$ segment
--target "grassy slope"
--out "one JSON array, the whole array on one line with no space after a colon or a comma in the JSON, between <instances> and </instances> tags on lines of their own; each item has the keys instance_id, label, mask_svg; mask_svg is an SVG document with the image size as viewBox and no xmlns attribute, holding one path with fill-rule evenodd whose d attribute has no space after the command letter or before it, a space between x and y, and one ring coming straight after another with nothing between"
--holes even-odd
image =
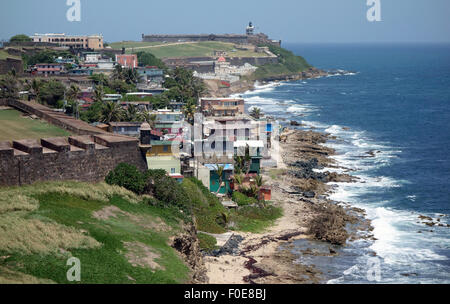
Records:
<instances>
[{"instance_id":1,"label":"grassy slope","mask_svg":"<svg viewBox=\"0 0 450 304\"><path fill-rule=\"evenodd\" d=\"M287 50L280 47L273 46L269 46L271 52L279 57L279 63L275 64L271 64L259 66L256 72L251 75L251 78L256 80L271 77L296 74L306 70L311 67L303 57L294 55L292 52Z\"/></svg>"},{"instance_id":2,"label":"grassy slope","mask_svg":"<svg viewBox=\"0 0 450 304\"><path fill-rule=\"evenodd\" d=\"M159 43L137 42L114 43L110 44L112 48L121 49L123 46L131 49L127 49L127 53L134 53L138 51L142 51L149 52L159 58L176 57L196 57L213 56L215 50L220 50L228 52L228 56L233 57L255 57L266 56L264 54L248 51L235 50L233 43L215 42L211 41L209 42L188 43L174 44L167 43L167 45ZM159 44L160 46L145 48L139 48L137 47L154 46Z\"/></svg>"},{"instance_id":3,"label":"grassy slope","mask_svg":"<svg viewBox=\"0 0 450 304\"><path fill-rule=\"evenodd\" d=\"M193 178L184 180L182 186L187 196L190 200L190 205L192 206L194 215L195 215L197 228L200 231L212 233L222 233L226 232L225 225L225 220L227 216L227 212L226 210L219 201L217 197L213 194L199 181Z\"/></svg>"},{"instance_id":4,"label":"grassy slope","mask_svg":"<svg viewBox=\"0 0 450 304\"><path fill-rule=\"evenodd\" d=\"M101 183L96 185L72 182L55 182L15 188L0 188L0 282L44 282L69 283L66 278L66 273L70 267L65 265L68 257L73 256L81 260L81 283L183 283L188 277L188 269L168 243L169 237L180 229L177 215L174 212L140 203L140 198L122 188ZM109 217L97 218L92 215L105 207L121 209ZM153 269L149 266L141 265L148 256L148 250L159 267ZM132 254L138 265L133 266L128 254ZM139 244L139 246L126 247L126 243Z\"/></svg>"},{"instance_id":5,"label":"grassy slope","mask_svg":"<svg viewBox=\"0 0 450 304\"><path fill-rule=\"evenodd\" d=\"M0 141L24 139L29 139L36 138L36 139L48 137L68 136L71 134L64 130L40 120L34 120L30 118L23 117L21 112L16 110L8 109L6 110L0 110Z\"/></svg>"},{"instance_id":6,"label":"grassy slope","mask_svg":"<svg viewBox=\"0 0 450 304\"><path fill-rule=\"evenodd\" d=\"M0 50L0 59L12 58L15 59L21 59L20 57L11 55L7 52L4 50Z\"/></svg>"}]
</instances>

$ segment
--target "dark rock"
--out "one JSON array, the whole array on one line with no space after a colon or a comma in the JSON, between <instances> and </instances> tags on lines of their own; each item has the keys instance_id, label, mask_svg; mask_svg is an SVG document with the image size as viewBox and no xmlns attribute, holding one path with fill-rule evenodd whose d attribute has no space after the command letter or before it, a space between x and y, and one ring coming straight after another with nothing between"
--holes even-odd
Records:
<instances>
[{"instance_id":1,"label":"dark rock","mask_svg":"<svg viewBox=\"0 0 450 304\"><path fill-rule=\"evenodd\" d=\"M238 251L239 244L243 241L243 237L239 235L232 235L229 240L219 249L214 250L206 254L217 257L224 255L235 255L239 254L239 249Z\"/></svg>"},{"instance_id":2,"label":"dark rock","mask_svg":"<svg viewBox=\"0 0 450 304\"><path fill-rule=\"evenodd\" d=\"M296 170L291 170L289 173L295 177L301 179L311 179L318 180L323 182L327 182L328 180L327 175L326 173L322 173L314 172L313 169L318 169L323 168L319 166L317 158L313 158L308 161L295 161L297 162L291 164L291 166L296 168Z\"/></svg>"},{"instance_id":3,"label":"dark rock","mask_svg":"<svg viewBox=\"0 0 450 304\"><path fill-rule=\"evenodd\" d=\"M293 126L301 126L301 124L299 122L295 121L290 121L290 125Z\"/></svg>"},{"instance_id":4,"label":"dark rock","mask_svg":"<svg viewBox=\"0 0 450 304\"><path fill-rule=\"evenodd\" d=\"M315 193L314 191L305 191L307 192L303 192L303 196L307 198L314 198L316 194Z\"/></svg>"}]
</instances>

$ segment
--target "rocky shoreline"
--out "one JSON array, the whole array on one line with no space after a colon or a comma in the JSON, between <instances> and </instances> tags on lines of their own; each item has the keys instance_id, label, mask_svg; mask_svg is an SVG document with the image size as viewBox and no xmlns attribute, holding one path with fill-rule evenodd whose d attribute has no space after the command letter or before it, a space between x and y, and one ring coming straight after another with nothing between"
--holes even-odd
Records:
<instances>
[{"instance_id":1,"label":"rocky shoreline","mask_svg":"<svg viewBox=\"0 0 450 304\"><path fill-rule=\"evenodd\" d=\"M285 81L292 81L322 77L331 75L335 75L337 73L343 73L344 71L335 72L331 72L322 70L313 67L305 71L300 73L285 75L273 76L258 80L248 79L243 79L235 83L231 83L229 87L222 86L220 81L214 80L204 80L210 97L227 97L231 95L241 93L255 89L255 85L258 81L260 83L265 83Z\"/></svg>"},{"instance_id":2,"label":"rocky shoreline","mask_svg":"<svg viewBox=\"0 0 450 304\"><path fill-rule=\"evenodd\" d=\"M264 170L263 175L266 183L272 187L272 199L276 205L282 207L284 214L276 223L263 234L237 233L240 237L239 242L234 242L234 248L228 250L223 254L215 256L205 256L205 262L209 283L295 284L312 283L319 283L323 281L320 271L314 265L303 265L296 262L297 258L292 252L292 241L300 239L320 240L330 245L329 256L337 255L336 250L332 246L345 246L346 241L361 238L372 239L370 222L364 216L364 211L350 206L329 200L326 195L331 189L326 183L331 181L348 182L353 182L354 178L346 174L326 173L317 173L312 169L336 166L330 156L334 154L333 150L322 145L328 140L328 135L311 131L293 130L286 130L280 137L280 148L282 163L276 171L275 178L270 170ZM355 227L349 230L348 226Z\"/></svg>"},{"instance_id":3,"label":"rocky shoreline","mask_svg":"<svg viewBox=\"0 0 450 304\"><path fill-rule=\"evenodd\" d=\"M322 145L332 138L328 134L294 129L287 129L280 135L279 154L281 161L274 173L269 170L264 170L263 175L265 182L272 187L272 199L275 205L282 207L284 215L270 228L263 234L237 233L219 254L204 257L207 281L213 284L289 284L318 283L323 282L322 273L313 265L303 265L296 262L297 256L292 253L293 241L300 239L318 240L330 245L329 256L338 255L333 246L345 246L345 242L363 238L373 240L371 222L365 218L365 211L346 204L332 201L327 198L327 193L332 190L327 182L354 182L355 178L350 175L327 172L320 173L313 170L328 167L339 167L331 157L335 151ZM218 84L206 83L211 96L224 97L255 89L255 81L243 80L227 88L219 88ZM328 72L313 68L306 72L265 80L271 82L317 78L347 71ZM301 126L296 122L291 122L291 126ZM317 254L311 251L303 254Z\"/></svg>"}]
</instances>

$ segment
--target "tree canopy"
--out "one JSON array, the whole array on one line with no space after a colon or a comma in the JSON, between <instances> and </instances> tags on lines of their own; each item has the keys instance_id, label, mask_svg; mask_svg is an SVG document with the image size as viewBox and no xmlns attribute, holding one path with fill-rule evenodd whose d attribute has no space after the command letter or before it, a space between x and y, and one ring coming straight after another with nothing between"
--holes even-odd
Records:
<instances>
[{"instance_id":1,"label":"tree canopy","mask_svg":"<svg viewBox=\"0 0 450 304\"><path fill-rule=\"evenodd\" d=\"M11 43L16 42L29 42L33 40L28 36L24 34L19 34L17 35L16 35L10 38L10 41Z\"/></svg>"}]
</instances>

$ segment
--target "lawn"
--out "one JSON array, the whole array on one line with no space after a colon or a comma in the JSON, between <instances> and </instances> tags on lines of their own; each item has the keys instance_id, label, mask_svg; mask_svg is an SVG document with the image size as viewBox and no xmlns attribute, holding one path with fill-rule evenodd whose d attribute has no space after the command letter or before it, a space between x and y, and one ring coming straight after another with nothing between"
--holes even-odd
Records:
<instances>
[{"instance_id":1,"label":"lawn","mask_svg":"<svg viewBox=\"0 0 450 304\"><path fill-rule=\"evenodd\" d=\"M12 58L15 59L21 59L20 57L11 55L6 52L7 51L1 50L0 51L0 59Z\"/></svg>"},{"instance_id":2,"label":"lawn","mask_svg":"<svg viewBox=\"0 0 450 304\"><path fill-rule=\"evenodd\" d=\"M180 232L179 217L172 211L151 206L143 202L141 198L122 188L103 184L91 184L72 182L51 182L22 187L0 188L0 283L78 283L68 281L66 275L70 267L66 263L69 257L77 257L81 262L81 284L104 283L110 284L137 283L183 283L188 279L189 269L170 245L169 238Z\"/></svg>"},{"instance_id":3,"label":"lawn","mask_svg":"<svg viewBox=\"0 0 450 304\"><path fill-rule=\"evenodd\" d=\"M69 132L39 119L32 119L23 115L20 111L9 109L0 110L0 141L9 141L23 139L36 139L49 137L70 136Z\"/></svg>"},{"instance_id":4,"label":"lawn","mask_svg":"<svg viewBox=\"0 0 450 304\"><path fill-rule=\"evenodd\" d=\"M110 44L111 48L116 49L122 49L124 46L126 49L130 48L143 47L159 45L164 44L161 42L148 42L128 41L123 41L121 42L115 42Z\"/></svg>"},{"instance_id":5,"label":"lawn","mask_svg":"<svg viewBox=\"0 0 450 304\"><path fill-rule=\"evenodd\" d=\"M263 53L257 53L252 51L236 50L233 43L208 41L208 42L185 43L177 44L173 44L169 43L165 44L160 43L140 42L133 42L113 43L110 45L114 48L122 48L123 46L127 47L127 53L134 53L138 51L142 51L149 52L159 58L178 57L200 57L213 56L215 50L227 51L229 57L257 57L268 56Z\"/></svg>"}]
</instances>

